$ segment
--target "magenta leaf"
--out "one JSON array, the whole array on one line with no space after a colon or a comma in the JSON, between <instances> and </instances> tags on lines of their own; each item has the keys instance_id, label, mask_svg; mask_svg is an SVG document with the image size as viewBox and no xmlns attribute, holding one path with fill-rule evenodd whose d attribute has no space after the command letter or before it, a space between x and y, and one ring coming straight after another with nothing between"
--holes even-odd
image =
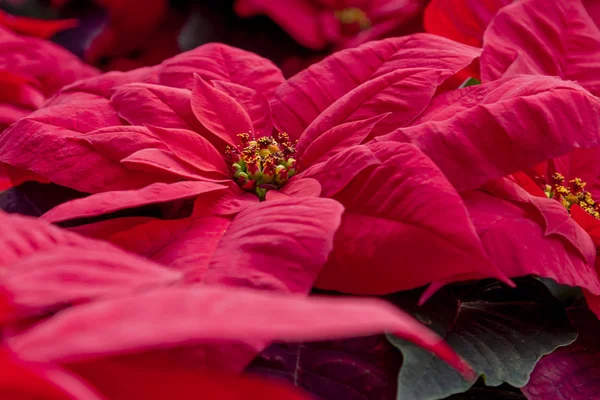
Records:
<instances>
[{"instance_id":1,"label":"magenta leaf","mask_svg":"<svg viewBox=\"0 0 600 400\"><path fill-rule=\"evenodd\" d=\"M338 52L298 74L279 87L272 102L275 124L280 131L285 131L296 139L324 111L338 100L364 83L391 73L403 75L407 69L422 69L431 71L434 80L424 84L423 103L428 93L433 92L437 86L447 78L468 65L480 54L480 50L459 44L437 36L424 34L418 34L368 43L358 48ZM386 112L386 110L380 110L367 116L371 117Z\"/></svg>"},{"instance_id":2,"label":"magenta leaf","mask_svg":"<svg viewBox=\"0 0 600 400\"><path fill-rule=\"evenodd\" d=\"M111 104L122 118L132 125L154 125L166 128L172 128L194 130L200 126L193 113L190 104L191 90L173 88L166 86L137 83L133 83L116 87L110 99Z\"/></svg>"},{"instance_id":3,"label":"magenta leaf","mask_svg":"<svg viewBox=\"0 0 600 400\"><path fill-rule=\"evenodd\" d=\"M0 263L4 271L0 276L1 307L0 323L4 324L8 321L17 320L62 309L73 303L79 303L113 295L122 295L131 290L169 284L180 279L180 275L175 272L128 254L105 242L88 239L71 232L65 231L41 221L18 216L0 215L2 230L0 237L0 245L2 252Z\"/></svg>"},{"instance_id":4,"label":"magenta leaf","mask_svg":"<svg viewBox=\"0 0 600 400\"><path fill-rule=\"evenodd\" d=\"M295 293L305 293L309 291L333 247L333 237L340 223L343 207L337 202L330 199L300 197L283 200L264 202L254 206L250 206L237 215L223 236L211 259L207 271L202 278L202 282L209 284L217 283ZM255 216L260 216L258 224Z\"/></svg>"},{"instance_id":5,"label":"magenta leaf","mask_svg":"<svg viewBox=\"0 0 600 400\"><path fill-rule=\"evenodd\" d=\"M207 81L218 80L237 84L254 89L270 98L273 94L277 86L284 82L283 74L272 62L253 53L221 44L211 43L199 47L194 50L174 57L162 63L160 71L160 84L175 87L192 89L194 82L193 74L199 74L201 78Z\"/></svg>"},{"instance_id":6,"label":"magenta leaf","mask_svg":"<svg viewBox=\"0 0 600 400\"><path fill-rule=\"evenodd\" d=\"M20 357L26 360L75 364L117 355L218 341L242 341L262 348L265 342L277 340L292 341L319 340L370 335L387 331L425 347L449 362L466 376L471 377L471 371L437 336L408 315L391 305L376 299L307 298L302 295L277 294L261 291L204 285L194 287L178 288L172 287L131 296L82 305L66 310L22 333L7 339L8 346ZM161 323L166 312L170 315L170 324Z\"/></svg>"},{"instance_id":7,"label":"magenta leaf","mask_svg":"<svg viewBox=\"0 0 600 400\"><path fill-rule=\"evenodd\" d=\"M246 111L252 122L253 126L253 131L256 137L269 136L273 130L272 113L270 104L268 98L259 92L249 87L242 86L237 84L223 81L211 81L214 87L224 92L238 101Z\"/></svg>"},{"instance_id":8,"label":"magenta leaf","mask_svg":"<svg viewBox=\"0 0 600 400\"><path fill-rule=\"evenodd\" d=\"M170 184L156 183L137 190L123 191L114 191L99 193L83 198L70 201L59 205L43 215L41 219L54 223L82 218L99 216L128 208L133 208L145 205L154 204L195 197L202 195L211 195L226 190L226 186L220 185L215 183L198 181L183 181Z\"/></svg>"},{"instance_id":9,"label":"magenta leaf","mask_svg":"<svg viewBox=\"0 0 600 400\"><path fill-rule=\"evenodd\" d=\"M484 51L481 58L481 73L483 81L491 81L504 76L522 73L529 73L558 76L566 80L575 81L595 95L600 94L600 81L596 67L600 59L600 31L584 7L580 0L568 0L543 4L534 0L522 0L509 5L500 10L491 22L484 35Z\"/></svg>"},{"instance_id":10,"label":"magenta leaf","mask_svg":"<svg viewBox=\"0 0 600 400\"><path fill-rule=\"evenodd\" d=\"M511 3L511 0L431 0L425 9L424 22L424 27L427 32L435 34L463 43L477 47L482 47L484 32L490 22L501 8Z\"/></svg>"},{"instance_id":11,"label":"magenta leaf","mask_svg":"<svg viewBox=\"0 0 600 400\"><path fill-rule=\"evenodd\" d=\"M588 264L588 259L594 260L594 247L589 237L571 220L560 222L558 226L567 230L559 231L552 229L552 220L544 218L544 208L537 207L534 203L504 198L480 191L463 193L463 198L476 229L487 252L492 260L507 276L514 277L529 275L535 275L552 279L561 284L585 288L595 293L600 293L600 282L592 264ZM574 243L581 247L575 247Z\"/></svg>"},{"instance_id":12,"label":"magenta leaf","mask_svg":"<svg viewBox=\"0 0 600 400\"><path fill-rule=\"evenodd\" d=\"M381 164L360 172L351 183L334 196L346 209L335 238L334 250L316 284L320 288L360 294L384 294L418 287L440 279L471 279L494 277L504 279L504 275L490 262L472 224L466 209L457 192L434 164L413 145L400 143L384 142L366 146ZM328 191L329 177L315 178L321 182L324 192Z\"/></svg>"},{"instance_id":13,"label":"magenta leaf","mask_svg":"<svg viewBox=\"0 0 600 400\"><path fill-rule=\"evenodd\" d=\"M239 141L237 137L238 134L252 132L253 124L251 119L247 111L235 98L212 86L198 76L195 76L194 88L192 93L191 104L192 109L197 119L210 131L227 144L231 146L236 146Z\"/></svg>"},{"instance_id":14,"label":"magenta leaf","mask_svg":"<svg viewBox=\"0 0 600 400\"><path fill-rule=\"evenodd\" d=\"M413 143L431 158L459 191L477 188L486 181L531 167L538 163L567 153L579 147L592 147L600 145L600 120L598 116L600 101L576 85L555 78L536 76L516 76L485 84L465 88L439 96L417 121L412 126L399 129L375 140L393 140ZM483 125L488 133L481 135Z\"/></svg>"}]
</instances>

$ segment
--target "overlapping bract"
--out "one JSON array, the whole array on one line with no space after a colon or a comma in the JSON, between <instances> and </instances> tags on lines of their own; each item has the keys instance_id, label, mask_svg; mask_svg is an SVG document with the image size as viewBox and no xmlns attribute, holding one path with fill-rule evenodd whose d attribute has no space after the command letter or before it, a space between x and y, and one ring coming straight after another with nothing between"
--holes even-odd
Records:
<instances>
[{"instance_id":1,"label":"overlapping bract","mask_svg":"<svg viewBox=\"0 0 600 400\"><path fill-rule=\"evenodd\" d=\"M235 390L231 396L246 388L276 395L280 389L240 378L218 377L220 373L239 373L264 345L274 340L303 341L367 335L384 332L391 332L421 345L448 361L465 375L471 371L440 338L411 317L385 302L376 300L313 298L286 294L287 290L275 287L260 291L219 285L237 279L236 271L221 265L213 265L220 273L209 272L199 280L195 269L180 271L142 259L107 243L93 240L29 218L1 214L0 244L2 248L0 282L0 325L3 335L0 365L12 371L11 380L0 381L0 391L42 395L46 398L97 399L91 394L96 391L110 400L142 395L146 398L164 398L166 393L189 398L203 391L213 396ZM168 314L170 322L166 325L163 320ZM214 281L219 274L224 282ZM86 382L94 389L86 389Z\"/></svg>"},{"instance_id":2,"label":"overlapping bract","mask_svg":"<svg viewBox=\"0 0 600 400\"><path fill-rule=\"evenodd\" d=\"M263 14L272 19L300 44L311 49L319 50L331 47L338 48L353 47L371 41L404 34L414 32L420 24L418 18L422 12L425 2L421 0L362 0L358 1L304 0L294 0L283 3L276 0L236 0L235 7L237 14L243 17L249 17Z\"/></svg>"}]
</instances>

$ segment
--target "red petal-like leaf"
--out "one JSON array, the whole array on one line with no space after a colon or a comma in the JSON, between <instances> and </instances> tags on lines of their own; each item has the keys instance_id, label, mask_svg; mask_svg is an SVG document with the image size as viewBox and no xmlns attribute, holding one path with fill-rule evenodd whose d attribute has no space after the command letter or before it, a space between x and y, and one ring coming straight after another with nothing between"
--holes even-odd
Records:
<instances>
[{"instance_id":1,"label":"red petal-like leaf","mask_svg":"<svg viewBox=\"0 0 600 400\"><path fill-rule=\"evenodd\" d=\"M82 302L112 294L122 294L134 289L171 283L178 278L178 274L123 252L108 243L85 238L71 232L65 231L41 221L18 216L0 214L2 231L0 235L0 246L2 253L0 274L1 312L1 323L61 309L72 303Z\"/></svg>"},{"instance_id":2,"label":"red petal-like leaf","mask_svg":"<svg viewBox=\"0 0 600 400\"><path fill-rule=\"evenodd\" d=\"M314 179L318 181L322 188L322 195L325 197L331 197L337 193L353 181L358 174L365 170L381 164L380 160L365 146L354 146L340 152L325 161L312 165L292 179Z\"/></svg>"},{"instance_id":3,"label":"red petal-like leaf","mask_svg":"<svg viewBox=\"0 0 600 400\"><path fill-rule=\"evenodd\" d=\"M100 396L95 394L93 390L75 377L55 366L40 365L22 361L5 349L0 349L0 358L0 397L13 400L30 400L34 399L55 400L104 400Z\"/></svg>"},{"instance_id":4,"label":"red petal-like leaf","mask_svg":"<svg viewBox=\"0 0 600 400\"><path fill-rule=\"evenodd\" d=\"M565 239L564 235L546 231L544 218L536 207L530 204L505 200L483 192L465 192L463 198L477 231L490 257L505 274L511 277L534 275L550 278L560 283L585 288L595 293L600 293L600 283L593 266L588 264L586 258L593 258L595 254L584 254L588 257L582 257L581 248L575 247L571 241ZM577 237L580 241L579 247L586 244L585 249L593 245L583 231ZM572 225L570 229L577 229ZM585 240L591 243L585 244Z\"/></svg>"},{"instance_id":5,"label":"red petal-like leaf","mask_svg":"<svg viewBox=\"0 0 600 400\"><path fill-rule=\"evenodd\" d=\"M154 126L147 126L148 129L155 134L174 155L182 161L202 171L209 172L228 178L230 177L230 173L229 169L225 163L223 156L208 140L194 131L175 129L166 129Z\"/></svg>"},{"instance_id":6,"label":"red petal-like leaf","mask_svg":"<svg viewBox=\"0 0 600 400\"><path fill-rule=\"evenodd\" d=\"M295 76L279 87L272 103L275 125L280 131L285 132L296 138L327 108L348 93L368 81L396 71L401 74L405 69L428 69L438 72L433 81L428 83L427 89L435 88L444 80L468 65L480 54L480 50L459 44L437 36L424 34L419 34L369 43L358 48L341 51L312 66ZM386 110L378 110L365 117L372 117L386 112Z\"/></svg>"},{"instance_id":7,"label":"red petal-like leaf","mask_svg":"<svg viewBox=\"0 0 600 400\"><path fill-rule=\"evenodd\" d=\"M278 86L285 81L281 72L272 62L253 53L221 44L211 43L199 47L193 50L174 57L162 63L160 75L160 83L171 87L191 89L194 85L194 79L193 74L197 74L203 79L207 81L217 80L230 82L254 89L270 98Z\"/></svg>"},{"instance_id":8,"label":"red petal-like leaf","mask_svg":"<svg viewBox=\"0 0 600 400\"><path fill-rule=\"evenodd\" d=\"M575 81L595 95L600 95L600 67L600 31L583 6L580 0L568 0L553 2L547 4L534 0L522 0L503 8L493 20L486 31L484 38L484 51L481 58L481 74L483 81L491 81L506 75L512 75L522 73L535 73L553 76L559 76L564 79Z\"/></svg>"},{"instance_id":9,"label":"red petal-like leaf","mask_svg":"<svg viewBox=\"0 0 600 400\"><path fill-rule=\"evenodd\" d=\"M10 29L10 30L19 34L37 37L44 39L49 39L56 34L62 31L76 27L80 24L77 19L47 20L14 16L0 10L0 26Z\"/></svg>"},{"instance_id":10,"label":"red petal-like leaf","mask_svg":"<svg viewBox=\"0 0 600 400\"><path fill-rule=\"evenodd\" d=\"M473 278L497 277L503 280L503 275L488 260L463 203L458 194L435 165L413 145L388 142L368 146L374 155L381 161L381 165L358 174L352 183L334 197L347 208L336 236L334 250L315 285L322 288L360 294L384 294L418 287L437 280L449 279L470 274ZM327 184L327 175L321 181L325 191Z\"/></svg>"},{"instance_id":11,"label":"red petal-like leaf","mask_svg":"<svg viewBox=\"0 0 600 400\"><path fill-rule=\"evenodd\" d=\"M214 87L229 95L242 105L248 114L253 124L253 131L256 137L268 136L272 134L273 127L271 106L266 96L251 88L228 82L220 81L211 81Z\"/></svg>"},{"instance_id":12,"label":"red petal-like leaf","mask_svg":"<svg viewBox=\"0 0 600 400\"><path fill-rule=\"evenodd\" d=\"M78 80L98 75L99 71L92 67L83 63L79 58L65 49L55 44L45 40L32 37L22 37L11 34L0 27L0 41L1 45L0 56L1 64L5 70L33 77L40 83L44 94L49 97L61 88Z\"/></svg>"},{"instance_id":13,"label":"red petal-like leaf","mask_svg":"<svg viewBox=\"0 0 600 400\"><path fill-rule=\"evenodd\" d=\"M119 116L133 125L154 125L166 128L174 128L195 130L200 126L196 120L190 105L191 91L184 89L179 89L166 86L136 83L119 86L111 97L111 104L117 111Z\"/></svg>"},{"instance_id":14,"label":"red petal-like leaf","mask_svg":"<svg viewBox=\"0 0 600 400\"><path fill-rule=\"evenodd\" d=\"M213 254L207 271L202 278L202 282L210 284L217 283L296 293L305 293L309 291L333 247L333 237L340 223L343 207L336 201L320 198L299 197L282 200L264 202L247 208L235 217Z\"/></svg>"},{"instance_id":15,"label":"red petal-like leaf","mask_svg":"<svg viewBox=\"0 0 600 400\"><path fill-rule=\"evenodd\" d=\"M484 32L490 22L499 10L506 5L510 4L512 0L431 0L425 10L424 21L425 31L435 34L463 43L481 48Z\"/></svg>"},{"instance_id":16,"label":"red petal-like leaf","mask_svg":"<svg viewBox=\"0 0 600 400\"><path fill-rule=\"evenodd\" d=\"M68 105L43 108L14 124L0 136L0 161L21 169L31 171L58 184L81 191L91 193L109 190L123 190L145 186L159 180L151 175L131 171L93 149L89 144L73 140L72 137L78 137L80 132L89 132L107 125L120 125L117 114L108 106L106 99L97 98L95 103L86 103L86 108Z\"/></svg>"},{"instance_id":17,"label":"red petal-like leaf","mask_svg":"<svg viewBox=\"0 0 600 400\"><path fill-rule=\"evenodd\" d=\"M248 113L237 100L220 90L215 88L196 75L194 87L192 94L191 105L193 111L198 120L209 130L228 145L237 146L239 141L237 137L238 134L252 132L253 124Z\"/></svg>"},{"instance_id":18,"label":"red petal-like leaf","mask_svg":"<svg viewBox=\"0 0 600 400\"><path fill-rule=\"evenodd\" d=\"M65 311L23 333L7 339L7 343L22 359L73 363L107 356L216 341L242 341L261 347L267 342L276 340L295 341L319 340L368 335L385 331L413 342L433 352L467 376L472 377L472 371L439 337L405 313L387 303L374 299L313 298L251 290L202 285L188 288L168 288L128 297L78 306ZM169 323L164 323L164 315L169 315Z\"/></svg>"},{"instance_id":19,"label":"red petal-like leaf","mask_svg":"<svg viewBox=\"0 0 600 400\"><path fill-rule=\"evenodd\" d=\"M87 197L66 202L54 208L40 218L53 223L69 220L96 216L106 214L124 209L194 197L204 194L209 195L226 190L226 186L209 182L182 181L169 184L161 183L156 183L137 190L123 191L112 191L95 194Z\"/></svg>"},{"instance_id":20,"label":"red petal-like leaf","mask_svg":"<svg viewBox=\"0 0 600 400\"><path fill-rule=\"evenodd\" d=\"M579 147L593 147L600 144L600 101L574 84L554 78L535 76L518 76L464 89L459 102L454 94L443 95L432 104L433 110L426 111L423 116L410 127L400 129L375 140L392 140L414 143L434 161L459 191L477 188L486 181L531 167L540 162L569 152ZM450 99L454 100L449 110L444 110L444 104L449 104ZM482 127L485 127L486 135L481 135Z\"/></svg>"},{"instance_id":21,"label":"red petal-like leaf","mask_svg":"<svg viewBox=\"0 0 600 400\"><path fill-rule=\"evenodd\" d=\"M127 254L115 248L111 251L103 250L93 250L91 244L86 248L57 246L53 249L33 254L10 266L10 270L0 276L0 289L7 302L8 309L2 317L1 323L57 311L69 305L87 302L92 300L124 295L132 291L149 290L164 285L169 285L181 279L181 275L176 272Z\"/></svg>"},{"instance_id":22,"label":"red petal-like leaf","mask_svg":"<svg viewBox=\"0 0 600 400\"><path fill-rule=\"evenodd\" d=\"M363 120L350 122L338 125L327 131L313 140L309 140L305 135L301 136L298 147L305 149L300 160L300 168L302 168L325 161L346 148L359 145L367 138L376 124L382 119L390 114L384 114Z\"/></svg>"}]
</instances>

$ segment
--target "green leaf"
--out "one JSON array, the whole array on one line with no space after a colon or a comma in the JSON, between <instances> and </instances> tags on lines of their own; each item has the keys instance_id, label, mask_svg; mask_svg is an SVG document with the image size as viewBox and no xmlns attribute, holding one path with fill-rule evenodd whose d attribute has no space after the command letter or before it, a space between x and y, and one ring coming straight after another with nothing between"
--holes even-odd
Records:
<instances>
[{"instance_id":1,"label":"green leaf","mask_svg":"<svg viewBox=\"0 0 600 400\"><path fill-rule=\"evenodd\" d=\"M477 85L479 85L482 83L477 79L472 77L469 77L458 87L461 88Z\"/></svg>"},{"instance_id":2,"label":"green leaf","mask_svg":"<svg viewBox=\"0 0 600 400\"><path fill-rule=\"evenodd\" d=\"M485 381L488 386L497 386L506 383L519 388L526 384L537 362L542 356L550 353L559 347L573 343L578 333L572 328L562 305L552 296L544 285L535 279L522 279L517 289L511 289L497 282L483 282L473 286L462 286L441 291L422 307L415 310L414 316L440 334L456 352L464 358ZM392 336L387 338L401 351L405 359L398 377L397 400L427 400L441 399L468 390L475 382L467 382L457 373L426 351ZM401 306L406 309L411 307L401 300Z\"/></svg>"}]
</instances>

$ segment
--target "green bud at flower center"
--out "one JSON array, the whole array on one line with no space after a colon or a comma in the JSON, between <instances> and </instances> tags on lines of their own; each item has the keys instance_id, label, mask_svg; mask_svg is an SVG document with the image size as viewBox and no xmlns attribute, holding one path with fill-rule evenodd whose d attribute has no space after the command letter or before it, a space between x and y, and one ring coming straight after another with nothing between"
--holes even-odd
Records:
<instances>
[{"instance_id":1,"label":"green bud at flower center","mask_svg":"<svg viewBox=\"0 0 600 400\"><path fill-rule=\"evenodd\" d=\"M261 201L264 200L268 191L280 189L297 171L297 164L294 155L296 150L286 133L280 133L273 136L262 137L257 139L251 138L248 133L238 134L240 145L236 147L227 146L226 157L230 164L233 177L240 187L249 192L255 193Z\"/></svg>"}]
</instances>

